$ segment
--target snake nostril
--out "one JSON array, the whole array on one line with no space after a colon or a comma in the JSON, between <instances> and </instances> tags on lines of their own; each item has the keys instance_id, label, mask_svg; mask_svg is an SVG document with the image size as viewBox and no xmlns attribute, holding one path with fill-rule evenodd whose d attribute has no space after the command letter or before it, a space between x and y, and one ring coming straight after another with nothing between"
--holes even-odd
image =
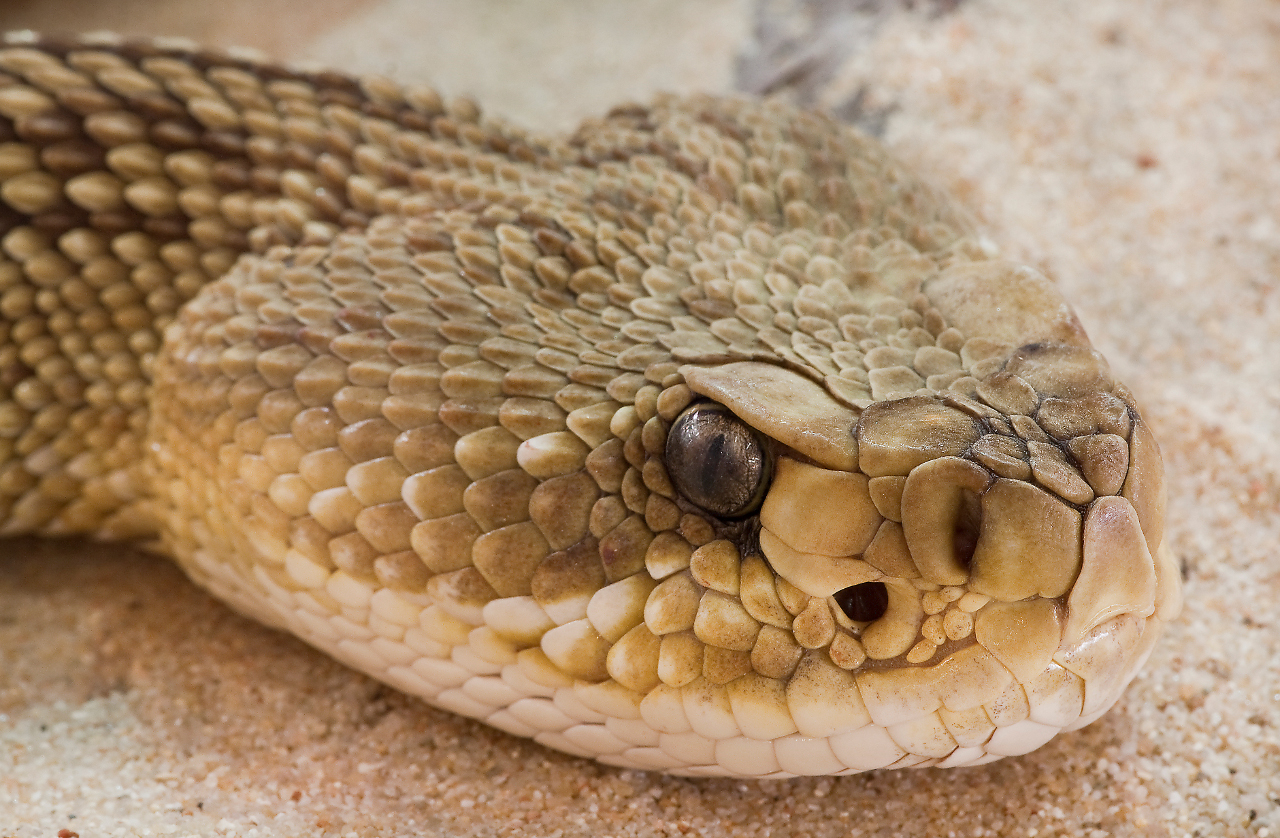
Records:
<instances>
[{"instance_id":1,"label":"snake nostril","mask_svg":"<svg viewBox=\"0 0 1280 838\"><path fill-rule=\"evenodd\" d=\"M883 616L888 607L889 600L887 588L883 582L866 582L840 589L834 595L836 602L849 619L856 622L872 622Z\"/></svg>"},{"instance_id":2,"label":"snake nostril","mask_svg":"<svg viewBox=\"0 0 1280 838\"><path fill-rule=\"evenodd\" d=\"M960 504L953 531L953 544L955 556L963 567L968 568L972 561L980 535L982 516L980 495L968 490L962 490Z\"/></svg>"}]
</instances>

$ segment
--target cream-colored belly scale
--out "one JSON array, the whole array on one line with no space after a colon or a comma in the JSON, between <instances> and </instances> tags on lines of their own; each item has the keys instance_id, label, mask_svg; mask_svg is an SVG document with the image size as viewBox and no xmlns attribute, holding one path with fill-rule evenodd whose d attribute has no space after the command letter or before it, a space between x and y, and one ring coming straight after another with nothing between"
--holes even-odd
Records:
<instances>
[{"instance_id":1,"label":"cream-colored belly scale","mask_svg":"<svg viewBox=\"0 0 1280 838\"><path fill-rule=\"evenodd\" d=\"M131 44L109 38L63 44L18 34L0 49L0 513L3 531L148 538L227 603L411 694L552 747L612 764L685 773L768 777L849 773L888 766L967 765L1025 752L1106 712L1141 665L1180 602L1179 574L1162 546L1163 484L1159 451L1129 392L1114 380L1053 285L1033 270L998 260L951 205L907 174L873 141L827 119L774 103L690 98L622 108L562 139L535 138L426 91L273 67L176 44Z\"/></svg>"}]
</instances>

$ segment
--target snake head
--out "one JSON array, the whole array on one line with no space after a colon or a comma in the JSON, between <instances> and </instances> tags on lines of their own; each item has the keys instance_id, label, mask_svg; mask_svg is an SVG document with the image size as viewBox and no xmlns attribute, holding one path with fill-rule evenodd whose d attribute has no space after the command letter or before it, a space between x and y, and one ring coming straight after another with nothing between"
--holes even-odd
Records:
<instances>
[{"instance_id":1,"label":"snake head","mask_svg":"<svg viewBox=\"0 0 1280 838\"><path fill-rule=\"evenodd\" d=\"M808 758L820 765L828 752L811 744L822 739L835 758L827 770L913 764L969 764L1034 750L1059 731L1086 725L1114 703L1180 605L1180 576L1162 541L1164 494L1160 452L1128 389L1118 384L1051 283L1030 269L990 261L951 268L923 286L923 302L953 330L985 337L886 352L898 367L868 365L871 385L948 366L947 385L851 402L827 378L801 366L752 359L681 367L688 406L672 421L664 452L666 469L686 505L706 512L722 537L696 550L686 574L661 581L649 597L645 619L660 637L681 600L704 654L685 656L687 673L678 673L664 635L659 665L664 682L715 681L713 661L736 654L745 670L723 688L735 716L761 728L747 736L809 742ZM672 713L657 701L648 710L660 727ZM705 688L708 707L721 700L711 682ZM697 712L684 697L683 717Z\"/></svg>"}]
</instances>

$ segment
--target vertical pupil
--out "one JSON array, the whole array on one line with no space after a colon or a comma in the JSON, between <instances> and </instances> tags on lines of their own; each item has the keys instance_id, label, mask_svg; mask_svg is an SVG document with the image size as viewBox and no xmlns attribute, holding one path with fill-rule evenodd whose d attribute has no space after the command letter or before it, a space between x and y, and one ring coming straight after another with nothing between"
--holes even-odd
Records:
<instances>
[{"instance_id":1,"label":"vertical pupil","mask_svg":"<svg viewBox=\"0 0 1280 838\"><path fill-rule=\"evenodd\" d=\"M719 431L709 443L705 452L700 473L701 487L703 492L708 495L714 493L718 479L723 476L722 467L726 442L726 435Z\"/></svg>"}]
</instances>

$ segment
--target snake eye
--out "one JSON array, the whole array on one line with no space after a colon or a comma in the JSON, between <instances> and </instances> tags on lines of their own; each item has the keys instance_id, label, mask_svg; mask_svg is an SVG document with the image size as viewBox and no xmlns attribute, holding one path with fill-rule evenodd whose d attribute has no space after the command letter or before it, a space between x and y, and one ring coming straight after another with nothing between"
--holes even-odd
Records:
<instances>
[{"instance_id":1,"label":"snake eye","mask_svg":"<svg viewBox=\"0 0 1280 838\"><path fill-rule=\"evenodd\" d=\"M669 431L665 449L666 467L676 489L693 504L720 517L731 518L749 515L761 505L771 474L772 464L761 438L754 430L723 406L712 402L700 402L689 407L677 417Z\"/></svg>"},{"instance_id":2,"label":"snake eye","mask_svg":"<svg viewBox=\"0 0 1280 838\"><path fill-rule=\"evenodd\" d=\"M835 601L850 620L857 622L872 622L883 616L888 607L888 592L884 582L867 582L848 587L836 592L834 596Z\"/></svg>"}]
</instances>

